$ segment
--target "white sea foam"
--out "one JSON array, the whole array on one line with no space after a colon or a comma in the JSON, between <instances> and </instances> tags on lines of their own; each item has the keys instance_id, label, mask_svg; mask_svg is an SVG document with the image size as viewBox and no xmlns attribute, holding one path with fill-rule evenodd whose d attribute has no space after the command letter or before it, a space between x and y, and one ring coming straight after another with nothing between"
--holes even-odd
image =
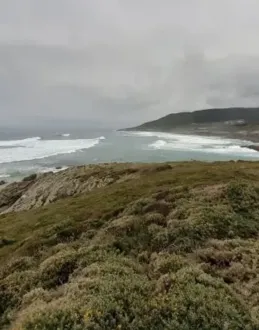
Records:
<instances>
[{"instance_id":1,"label":"white sea foam","mask_svg":"<svg viewBox=\"0 0 259 330\"><path fill-rule=\"evenodd\" d=\"M0 179L3 178L7 178L11 176L8 174L0 174Z\"/></svg>"},{"instance_id":2,"label":"white sea foam","mask_svg":"<svg viewBox=\"0 0 259 330\"><path fill-rule=\"evenodd\" d=\"M90 148L96 146L104 137L92 139L51 140L43 140L39 137L30 138L21 140L5 141L0 141L0 163L7 163L23 161L45 158L61 154L66 154Z\"/></svg>"},{"instance_id":3,"label":"white sea foam","mask_svg":"<svg viewBox=\"0 0 259 330\"><path fill-rule=\"evenodd\" d=\"M203 144L201 145L208 144L208 145L215 144L228 144L235 143L242 144L240 143L247 144L253 144L249 141L234 139L229 139L220 137L212 136L211 137L207 136L203 136L187 134L176 134L172 133L156 132L129 132L130 137L131 136L148 137L159 137L157 138L173 141L180 141L184 143L189 144L191 141L195 144Z\"/></svg>"},{"instance_id":4,"label":"white sea foam","mask_svg":"<svg viewBox=\"0 0 259 330\"><path fill-rule=\"evenodd\" d=\"M45 173L52 172L54 173L58 172L63 171L69 168L68 166L56 167L48 167L36 165L32 165L32 166L26 164L26 165L22 163L16 163L16 165L14 166L7 164L2 166L1 164L0 169L0 180L3 179L7 179L11 178L17 180L34 173Z\"/></svg>"},{"instance_id":5,"label":"white sea foam","mask_svg":"<svg viewBox=\"0 0 259 330\"><path fill-rule=\"evenodd\" d=\"M4 141L0 141L0 148L9 147L17 147L22 146L20 147L27 146L28 146L42 139L39 137L31 137L33 138L29 138L18 140L12 140ZM1 152L2 154L2 151Z\"/></svg>"},{"instance_id":6,"label":"white sea foam","mask_svg":"<svg viewBox=\"0 0 259 330\"><path fill-rule=\"evenodd\" d=\"M200 152L216 154L222 154L235 156L259 157L259 153L257 151L243 147L246 146L251 145L254 143L244 140L230 139L218 137L209 137L193 135L178 134L158 132L127 132L127 135L134 136L156 138L160 138L152 142L148 145L149 148L157 150L169 150L192 152Z\"/></svg>"},{"instance_id":7,"label":"white sea foam","mask_svg":"<svg viewBox=\"0 0 259 330\"><path fill-rule=\"evenodd\" d=\"M159 149L165 147L167 144L167 142L163 140L158 140L154 142L155 143L150 144L150 146L156 149Z\"/></svg>"},{"instance_id":8,"label":"white sea foam","mask_svg":"<svg viewBox=\"0 0 259 330\"><path fill-rule=\"evenodd\" d=\"M205 145L190 143L187 146L186 144L181 142L182 141L173 142L169 142L162 140L158 140L148 146L150 147L150 148L158 150L166 150L171 151L169 150L182 151L186 151L193 152L191 151L200 152L211 153L215 154L236 155L244 156L259 157L259 153L257 151L237 145L227 145L223 143L222 145L213 145L205 144Z\"/></svg>"},{"instance_id":9,"label":"white sea foam","mask_svg":"<svg viewBox=\"0 0 259 330\"><path fill-rule=\"evenodd\" d=\"M62 171L63 171L69 168L70 167L64 166L60 168L52 167L42 168L38 169L38 171L36 172L41 173L46 173L51 172L56 173Z\"/></svg>"},{"instance_id":10,"label":"white sea foam","mask_svg":"<svg viewBox=\"0 0 259 330\"><path fill-rule=\"evenodd\" d=\"M63 137L69 137L70 135L70 133L65 133L60 135Z\"/></svg>"}]
</instances>

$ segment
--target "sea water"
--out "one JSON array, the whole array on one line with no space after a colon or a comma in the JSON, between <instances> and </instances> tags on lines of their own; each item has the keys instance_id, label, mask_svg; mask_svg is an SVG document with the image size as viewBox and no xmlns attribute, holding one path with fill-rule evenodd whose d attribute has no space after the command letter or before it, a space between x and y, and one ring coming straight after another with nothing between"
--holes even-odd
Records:
<instances>
[{"instance_id":1,"label":"sea water","mask_svg":"<svg viewBox=\"0 0 259 330\"><path fill-rule=\"evenodd\" d=\"M244 147L252 144L251 142L242 140L227 139L218 137L208 137L185 134L162 133L156 132L119 132L115 130L87 129L74 129L69 131L59 132L50 129L32 130L18 130L0 129L0 180L18 180L27 175L32 173L36 173L61 170L74 165L90 164L116 162L156 162L173 161L196 160L209 161L240 160L259 160L259 152Z\"/></svg>"}]
</instances>

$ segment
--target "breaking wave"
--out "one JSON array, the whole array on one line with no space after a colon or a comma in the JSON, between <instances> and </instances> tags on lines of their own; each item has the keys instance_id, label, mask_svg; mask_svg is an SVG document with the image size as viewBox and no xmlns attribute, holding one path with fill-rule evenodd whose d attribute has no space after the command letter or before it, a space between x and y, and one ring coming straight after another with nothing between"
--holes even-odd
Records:
<instances>
[{"instance_id":1,"label":"breaking wave","mask_svg":"<svg viewBox=\"0 0 259 330\"><path fill-rule=\"evenodd\" d=\"M155 150L179 151L194 152L198 152L216 154L220 154L238 156L259 157L259 153L256 151L244 146L252 145L254 143L244 140L230 139L218 137L209 137L193 135L178 134L158 132L129 132L128 135L141 137L152 138L158 138L148 144L148 148Z\"/></svg>"},{"instance_id":2,"label":"breaking wave","mask_svg":"<svg viewBox=\"0 0 259 330\"><path fill-rule=\"evenodd\" d=\"M35 137L19 140L4 141L0 141L0 163L7 163L40 159L58 155L71 153L82 150L86 149L91 148L99 144L100 141L106 138L102 136L94 139L81 139L59 140L44 140L39 137Z\"/></svg>"}]
</instances>

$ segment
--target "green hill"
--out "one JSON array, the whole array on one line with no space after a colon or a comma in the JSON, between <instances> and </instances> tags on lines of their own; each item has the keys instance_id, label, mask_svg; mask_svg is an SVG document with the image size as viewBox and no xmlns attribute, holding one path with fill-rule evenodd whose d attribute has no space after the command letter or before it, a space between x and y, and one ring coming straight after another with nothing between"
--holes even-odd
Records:
<instances>
[{"instance_id":1,"label":"green hill","mask_svg":"<svg viewBox=\"0 0 259 330\"><path fill-rule=\"evenodd\" d=\"M11 203L19 203L20 211L0 214L0 328L15 330L83 330L88 329L155 330L164 329L191 330L195 329L214 330L230 329L251 330L259 329L259 211L259 162L239 162L213 163L187 162L166 164L117 164L76 168L55 174L46 174L39 178L32 177L21 185L24 194L34 196L39 203L22 205L22 201L17 195ZM65 189L59 193L55 190L62 177L65 183L74 182L77 189ZM43 202L44 189L50 181L56 197ZM7 186L2 192L11 190Z\"/></svg>"},{"instance_id":2,"label":"green hill","mask_svg":"<svg viewBox=\"0 0 259 330\"><path fill-rule=\"evenodd\" d=\"M133 128L129 128L126 130L154 130L167 131L178 127L187 126L193 124L220 123L228 121L233 121L244 120L247 124L255 123L259 123L259 108L246 108L237 107L233 108L220 108L201 110L190 112L173 113L159 119L153 121L147 122L139 126Z\"/></svg>"}]
</instances>

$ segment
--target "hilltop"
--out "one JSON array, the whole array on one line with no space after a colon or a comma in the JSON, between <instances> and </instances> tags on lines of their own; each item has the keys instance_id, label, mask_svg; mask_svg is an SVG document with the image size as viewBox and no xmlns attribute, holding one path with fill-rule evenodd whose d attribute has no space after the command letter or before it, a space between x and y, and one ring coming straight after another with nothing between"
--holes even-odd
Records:
<instances>
[{"instance_id":1,"label":"hilltop","mask_svg":"<svg viewBox=\"0 0 259 330\"><path fill-rule=\"evenodd\" d=\"M0 217L0 329L37 330L132 329L177 329L181 330L204 329L245 329L250 330L259 329L259 261L259 212L259 162L240 162L211 163L193 162L154 164L109 164L75 167L62 172L28 177L23 182L4 187L0 192L0 201L6 198ZM15 197L11 201L12 189Z\"/></svg>"},{"instance_id":2,"label":"hilltop","mask_svg":"<svg viewBox=\"0 0 259 330\"><path fill-rule=\"evenodd\" d=\"M224 122L233 121L238 121L243 120L246 124L259 123L259 108L240 108L219 108L199 110L191 112L187 112L173 113L156 120L148 122L136 127L129 129L158 130L156 129L169 130L180 126L184 126L194 124L203 124Z\"/></svg>"},{"instance_id":3,"label":"hilltop","mask_svg":"<svg viewBox=\"0 0 259 330\"><path fill-rule=\"evenodd\" d=\"M125 130L138 131L159 131L189 133L203 135L209 135L222 136L236 138L245 138L259 143L259 108L232 107L234 108L219 108L200 110L189 112L173 113L153 121L147 122L135 127L125 129Z\"/></svg>"}]
</instances>

